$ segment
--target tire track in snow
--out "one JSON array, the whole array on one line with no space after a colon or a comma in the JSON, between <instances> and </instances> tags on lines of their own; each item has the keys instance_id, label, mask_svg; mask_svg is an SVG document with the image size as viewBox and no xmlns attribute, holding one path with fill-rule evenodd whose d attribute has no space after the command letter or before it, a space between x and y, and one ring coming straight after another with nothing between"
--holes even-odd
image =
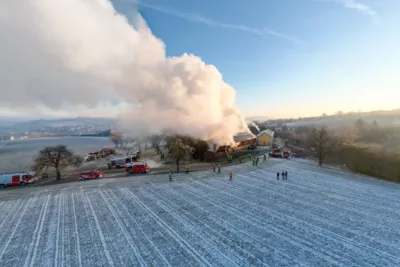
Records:
<instances>
[{"instance_id":1,"label":"tire track in snow","mask_svg":"<svg viewBox=\"0 0 400 267\"><path fill-rule=\"evenodd\" d=\"M37 254L39 244L43 228L44 220L46 216L47 212L50 195L48 195L45 200L40 217L37 224L33 234L34 238L33 240L34 244L31 243L31 245L28 250L27 256L25 260L24 266L30 266L32 267ZM32 251L34 253L31 255Z\"/></svg>"},{"instance_id":2,"label":"tire track in snow","mask_svg":"<svg viewBox=\"0 0 400 267\"><path fill-rule=\"evenodd\" d=\"M243 189L235 189L235 196L229 193L221 192L230 196L238 199L250 205L257 206L265 210L279 214L290 219L307 225L315 229L317 229L329 235L340 239L346 241L344 244L351 244L369 249L371 254L378 254L385 255L390 258L398 260L398 258L392 255L385 252L379 251L375 248L370 247L369 245L354 241L348 238L317 225L306 222L306 214L298 212L292 208L291 214L295 213L305 218L299 219L292 215L288 215L280 211L274 210L270 208L259 205L264 202L261 198L258 202L260 203L253 203L246 200L244 195L238 193L237 191L243 191L243 194L247 195L251 195L251 192L247 191ZM205 185L213 190L217 190L215 188L215 184L212 186ZM377 258L370 258L369 256L368 260L377 260ZM199 182L195 181L196 183L201 184L206 181ZM310 217L308 215L308 220Z\"/></svg>"},{"instance_id":3,"label":"tire track in snow","mask_svg":"<svg viewBox=\"0 0 400 267\"><path fill-rule=\"evenodd\" d=\"M63 239L62 232L61 230L60 232L60 228L63 229L61 224L62 220L62 214L64 202L64 196L63 194L59 194L59 202L58 209L56 237L55 245L55 249L54 254L55 252L53 266L63 266L62 257L61 257L59 261L60 248L59 250L60 244L59 246L60 240L61 239L62 240ZM60 239L60 234L61 234L61 238Z\"/></svg>"},{"instance_id":4,"label":"tire track in snow","mask_svg":"<svg viewBox=\"0 0 400 267\"><path fill-rule=\"evenodd\" d=\"M248 209L239 208L236 201L236 205L231 205L229 201L221 201L216 198L211 199L203 192L199 191L195 188L188 185L183 185L195 196L200 196L213 205L218 209L225 211L236 217L235 221L244 220L250 225L261 230L276 236L284 241L292 244L298 247L308 253L314 254L329 262L340 262L345 261L348 266L352 265L360 266L360 265L350 262L345 258L334 254L330 251L313 243L316 241L312 240L303 235L297 237L296 233L282 227L281 228L282 222L273 223L269 220L265 220L264 215L263 218L259 218L259 215L248 211ZM305 258L310 259L310 257L306 254ZM301 255L296 255L297 260ZM291 249L295 251L299 249Z\"/></svg>"},{"instance_id":5,"label":"tire track in snow","mask_svg":"<svg viewBox=\"0 0 400 267\"><path fill-rule=\"evenodd\" d=\"M75 202L74 198L74 194L73 192L71 197L72 203L72 209L74 221L73 227L75 231L76 245L76 252L78 260L78 266L80 267L84 266L82 264L82 258L80 246L80 240L78 230L78 226L77 219Z\"/></svg>"},{"instance_id":6,"label":"tire track in snow","mask_svg":"<svg viewBox=\"0 0 400 267\"><path fill-rule=\"evenodd\" d=\"M338 237L339 237L348 241L347 243L355 244L356 245L366 247L370 249L369 255L374 254L390 256L388 257L393 258L397 260L398 262L399 258L395 256L384 251L373 248L369 245L370 240L369 239L362 243L356 240L352 239L349 238L338 233L332 231L332 229L327 230L329 229L321 228L324 229L330 232ZM296 214L300 216L304 222L306 219L310 220L310 218L314 219L319 223L327 224L331 227L335 228L335 225L325 220L320 220L318 217L311 214L305 215L308 211L302 212L297 211L299 210L294 210L292 206L288 205L285 202L280 205L286 205L286 209L292 210L292 214ZM236 188L235 190L243 191L246 195L250 193L251 192L242 188ZM339 228L340 231L346 231L346 230L340 227ZM321 227L315 224L314 224L314 227ZM367 259L368 258L368 254L366 254ZM355 235L358 233L354 233Z\"/></svg>"},{"instance_id":7,"label":"tire track in snow","mask_svg":"<svg viewBox=\"0 0 400 267\"><path fill-rule=\"evenodd\" d=\"M287 169L290 169L294 172L303 175L300 178L304 176L307 177L313 177L312 181L319 181L314 177L322 178L321 181L324 181L329 187L333 187L347 192L358 192L367 195L371 194L379 198L390 202L397 203L398 199L397 192L400 188L397 184L393 183L383 186L386 181L381 181L374 178L368 177L359 177L355 178L353 174L344 173L336 171L335 170L333 174L325 169L317 167L312 167L307 170L302 165L298 165L297 164L298 168L296 168L296 163L292 164L287 163L282 166ZM373 181L373 184L368 183Z\"/></svg>"},{"instance_id":8,"label":"tire track in snow","mask_svg":"<svg viewBox=\"0 0 400 267\"><path fill-rule=\"evenodd\" d=\"M43 211L43 203L42 198L38 198L38 203L34 202L30 203L26 213L22 218L21 221L22 222L10 243L8 251L3 255L6 261L12 262L16 265L23 266L25 261L25 257L30 250L31 245L34 241L33 229L34 230L41 215ZM20 246L18 250L19 254L13 253L14 248L12 248L16 246L15 244L24 244L24 246Z\"/></svg>"},{"instance_id":9,"label":"tire track in snow","mask_svg":"<svg viewBox=\"0 0 400 267\"><path fill-rule=\"evenodd\" d=\"M100 189L99 193L112 215L119 227L121 232L128 243L129 247L133 250L134 253L136 258L140 264L140 266L148 266L138 251L137 247L134 244L134 242L131 237L127 234L127 230L125 226L123 224L121 220L118 216L114 210L114 209L106 198L104 194Z\"/></svg>"},{"instance_id":10,"label":"tire track in snow","mask_svg":"<svg viewBox=\"0 0 400 267\"><path fill-rule=\"evenodd\" d=\"M7 215L1 223L0 225L0 245L2 242L2 240L4 236L6 236L7 231L5 231L9 229L8 225L7 227L7 222L8 224L12 223L24 206L23 203L26 202L27 198L23 199L19 199L19 200L14 203L16 203L13 207L7 214ZM17 207L17 209L13 209L16 207ZM1 232L2 233L4 234L1 235Z\"/></svg>"},{"instance_id":11,"label":"tire track in snow","mask_svg":"<svg viewBox=\"0 0 400 267\"><path fill-rule=\"evenodd\" d=\"M347 201L341 200L342 203L338 203L335 197L332 193L325 197L319 195L321 192L311 188L303 184L297 184L293 181L282 183L275 181L264 180L250 174L250 175L246 177L265 185L270 190L272 186L281 189L280 192L284 192L280 195L296 196L295 195L301 196L301 202L306 206L316 207L322 209L339 209L342 213L347 213L345 217L347 221L352 218L353 222L347 227L354 227L354 224L365 221L365 217L374 218L377 220L373 225L375 231L382 231L379 235L380 242L386 243L385 240L386 238L383 233L385 233L387 225L396 223L397 220L393 219L389 219L387 223L379 222L381 217L373 215L376 210L371 210L365 205L356 206L351 203L353 201ZM400 237L399 230L393 229L391 236L395 235ZM363 232L365 229L366 225L362 225ZM311 197L306 193L311 193L313 197ZM385 217L391 217L387 213ZM371 237L373 240L377 240L377 238ZM310 199L307 202L303 199ZM254 187L256 191L259 188ZM334 212L329 212L328 215ZM315 199L321 199L319 201ZM367 221L371 223L371 220ZM293 193L288 193L289 191Z\"/></svg>"},{"instance_id":12,"label":"tire track in snow","mask_svg":"<svg viewBox=\"0 0 400 267\"><path fill-rule=\"evenodd\" d=\"M154 253L162 259L163 263L155 264L159 266L174 266L177 257L181 255L180 246L170 235L164 228L160 227L160 224L153 218L148 215L148 214L140 205L133 201L129 194L123 191L123 188L118 188L119 197L116 196L114 192L111 191L115 197L115 198L127 212L132 220L137 226L139 233L143 233L145 240L149 242L156 253ZM155 256L149 256L147 252L148 247L146 250L142 251L142 255L150 262L154 262ZM185 254L184 263L190 264L186 262L187 255ZM175 248L174 253L171 253L171 248Z\"/></svg>"},{"instance_id":13,"label":"tire track in snow","mask_svg":"<svg viewBox=\"0 0 400 267\"><path fill-rule=\"evenodd\" d=\"M271 248L269 245L263 244L259 247L267 247L272 250L272 254L263 254L264 257L268 257L270 262L268 263L262 261L256 256L245 249L251 247L255 240L253 236L249 235L242 230L220 218L221 217L214 216L212 213L189 200L181 194L174 192L176 190L166 189L170 192L180 198L184 201L189 203L196 208L191 207L186 209L180 208L186 213L195 218L205 226L213 231L207 237L212 240L214 239L213 234L220 239L215 242L220 246L225 247L227 242L232 244L232 248L228 247L227 254L229 250L230 257L237 258L236 255L247 254L247 257L250 256L252 260L246 258L247 262L243 262L244 258L243 257L239 258L238 264L245 266L255 264L254 260L259 261L258 264L264 265L268 266L271 262L279 259L280 258L274 259L276 254L280 254L288 260L290 257L275 248ZM235 231L236 229L246 235L253 238L247 242L242 238L240 242L236 242L237 240L231 240L232 233L228 234L231 231ZM289 263L285 262L291 266L302 265L300 262L293 261ZM169 196L161 196L167 200L172 201L173 197ZM192 211L199 214L197 219L191 212ZM206 224L205 219L205 218L209 217L210 222ZM267 251L260 251L257 253L267 253ZM158 191L157 195L163 193ZM281 266L282 262L278 265ZM174 204L178 206L182 205ZM245 242L245 244L241 242Z\"/></svg>"},{"instance_id":14,"label":"tire track in snow","mask_svg":"<svg viewBox=\"0 0 400 267\"><path fill-rule=\"evenodd\" d=\"M109 249L105 240L104 235L99 223L97 216L89 199L87 194L86 192L85 197L87 202L94 218L95 222L96 228L100 237L101 242L103 247L103 252L104 252L108 262L109 266L114 266L114 263L109 251Z\"/></svg>"},{"instance_id":15,"label":"tire track in snow","mask_svg":"<svg viewBox=\"0 0 400 267\"><path fill-rule=\"evenodd\" d=\"M29 205L30 204L32 203L32 198L29 198L27 205L26 203L21 213L17 213L15 214L20 216L15 216L15 218L18 218L16 223L14 224L13 222L13 225L15 225L12 229L11 233L8 238L0 253L0 262L2 262L3 255L4 255L9 245L17 230L21 222L22 217L24 216Z\"/></svg>"},{"instance_id":16,"label":"tire track in snow","mask_svg":"<svg viewBox=\"0 0 400 267\"><path fill-rule=\"evenodd\" d=\"M297 174L294 179L290 180L306 182L312 186L315 186L321 189L328 189L339 194L345 194L348 196L356 196L361 199L365 199L372 200L377 203L380 203L380 206L387 208L387 203L391 203L390 207L396 211L400 207L400 203L397 198L387 198L388 190L378 189L373 190L369 189L363 189L363 185L361 181L356 182L352 183L349 179L343 178L338 179L342 179L336 183L331 180L339 178L331 176L326 177L320 173L314 173L312 177L304 178L304 170L297 170L290 167L293 173ZM382 193L381 195L376 191L381 191ZM267 169L262 171L267 172ZM353 186L345 186L349 185L349 184ZM353 193L350 195L349 193Z\"/></svg>"},{"instance_id":17,"label":"tire track in snow","mask_svg":"<svg viewBox=\"0 0 400 267\"><path fill-rule=\"evenodd\" d=\"M328 238L318 232L310 231L310 229L303 230L297 225L292 225L286 221L280 218L270 214L258 214L257 210L254 210L248 207L242 209L239 202L235 202L235 206L228 201L221 201L215 197L213 202L218 203L221 207L221 209L232 210L233 215L239 214L244 218L256 227L258 227L267 231L273 231L281 236L286 236L286 240L294 241L301 246L304 247L310 248L313 253L319 252L318 255L322 256L327 255L340 262L345 261L347 266L353 265L360 266L364 266L368 264L363 261L358 263L354 262L353 258L354 256L336 248L332 245L326 246L332 242L328 240L324 241L320 240L322 236L324 240ZM204 198L209 198L204 195L214 195L199 190L199 188L187 188L193 192L193 194L200 195ZM332 253L335 250L337 254ZM209 200L211 203L212 199Z\"/></svg>"},{"instance_id":18,"label":"tire track in snow","mask_svg":"<svg viewBox=\"0 0 400 267\"><path fill-rule=\"evenodd\" d=\"M160 224L167 229L167 230L176 240L182 247L186 249L188 253L199 260L199 264L201 262L203 267L204 266L211 266L213 265L209 262L201 255L185 240L175 231L150 209L137 198L133 193L126 189L123 190L128 193L132 198L133 199L146 210L148 211L150 215L157 219Z\"/></svg>"},{"instance_id":19,"label":"tire track in snow","mask_svg":"<svg viewBox=\"0 0 400 267\"><path fill-rule=\"evenodd\" d=\"M371 197L371 195L366 195L358 193L348 194L347 191L339 190L333 188L336 188L331 186L327 186L319 179L307 180L296 178L290 179L290 184L294 186L297 185L304 185L304 182L306 182L309 189L313 189L315 190L322 191L327 194L331 197L336 199L339 197L345 200L349 200L367 208L371 208L371 207L375 208L375 211L384 215L386 214L381 211L392 212L390 213L395 214L400 217L400 213L397 208L400 208L400 206L394 207L394 204L398 204L395 202L389 202L391 206L388 206L388 202L382 202L380 198L376 197ZM262 173L264 174L269 173L265 170L261 169L257 169L254 173ZM364 205L365 202L368 202L370 204L368 206Z\"/></svg>"},{"instance_id":20,"label":"tire track in snow","mask_svg":"<svg viewBox=\"0 0 400 267\"><path fill-rule=\"evenodd\" d=\"M149 238L143 230L140 225L137 221L134 216L132 216L127 208L121 200L116 196L112 190L106 190L102 193L110 197L112 207L116 214L120 215L120 220L125 222L125 229L130 232L133 237L132 238L136 240L136 243L139 243L137 250L141 251L137 253L143 258L143 253L147 260L143 259L143 261L146 265L147 263L151 266L167 266L172 267L162 253L158 250L156 246ZM162 265L161 263L157 264L157 261L153 260L158 256L162 261ZM153 249L150 253L147 246L149 246ZM135 227L131 227L132 221ZM122 209L126 212L124 213L120 210ZM144 241L142 238L143 235ZM154 255L154 253L158 255Z\"/></svg>"},{"instance_id":21,"label":"tire track in snow","mask_svg":"<svg viewBox=\"0 0 400 267\"><path fill-rule=\"evenodd\" d=\"M95 214L101 230L101 235L103 235L105 243L107 246L107 250L112 260L114 266L133 266L138 264L138 260L127 243L129 241L125 238L126 232L122 227L122 232L119 228L118 220L114 219L112 211L108 207L107 199L102 197L101 192L102 190L97 189L97 190L92 192L88 192L85 194L89 200Z\"/></svg>"},{"instance_id":22,"label":"tire track in snow","mask_svg":"<svg viewBox=\"0 0 400 267\"><path fill-rule=\"evenodd\" d=\"M0 220L0 232L4 231L2 227L7 220L10 216L12 214L16 212L15 208L18 207L18 206L22 200L20 199L16 200L18 201L7 201L1 202L0 200L1 205ZM3 204L6 202L8 204Z\"/></svg>"},{"instance_id":23,"label":"tire track in snow","mask_svg":"<svg viewBox=\"0 0 400 267\"><path fill-rule=\"evenodd\" d=\"M339 205L332 205L330 201L318 196L314 196L317 191L314 191L312 198L307 194L301 194L311 191L305 186L296 185L295 188L301 188L301 191L290 188L293 183L281 183L277 181L270 181L260 180L256 177L250 175L245 177L267 187L263 191L268 192L269 195L279 195L281 199L286 203L292 203L298 206L297 209L303 209L305 213L309 213L316 217L331 221L330 226L335 227L341 226L341 231L347 232L356 237L360 237L359 242L366 242L372 244L374 241L374 245L378 247L385 247L385 251L393 251L397 242L389 242L388 239L396 239L400 236L392 231L392 233L388 234L385 228L388 225L383 226L379 226L379 224L375 224L369 228L372 231L377 232L378 237L369 236L364 233L369 227L366 224L358 226L356 225L366 221L364 216L358 215L359 213L367 216L366 212L357 212L353 209L348 212L346 208ZM260 187L255 185L251 185L238 180L237 183L240 183L244 187L251 187L253 191L251 192L260 192ZM359 227L359 231L353 229ZM400 254L400 251L393 254ZM395 223L394 219L391 224ZM345 220L341 220L341 218L345 218ZM273 190L272 187L278 190ZM316 198L321 200L319 202ZM351 220L353 222L347 222Z\"/></svg>"},{"instance_id":24,"label":"tire track in snow","mask_svg":"<svg viewBox=\"0 0 400 267\"><path fill-rule=\"evenodd\" d=\"M234 218L228 221L235 221L236 223L243 221L243 225L248 225L246 230L254 232L255 233L250 235L253 237L255 243L260 242L260 246L271 243L276 244L277 240L282 240L279 250L273 246L273 249L277 250L285 256L294 260L302 259L299 263L304 264L305 259L309 260L313 263L326 266L329 263L338 265L338 262L347 260L340 257L334 256L327 251L320 253L318 248L309 248L311 244L303 240L278 229L272 224L267 227L263 226L263 220L251 218L246 218L244 215L247 211L223 204L217 197L212 199L208 198L204 192L200 192L195 188L187 184L181 184L185 189L189 190L190 198L198 198L203 199L203 202L209 202L208 209L211 214L218 213L216 214L227 213ZM273 237L275 237L275 241L267 241ZM268 236L264 237L263 232L268 233ZM230 201L226 199L225 203L230 203ZM293 266L293 263L289 264L282 264ZM215 210L210 207L215 205ZM233 229L238 226L232 225ZM223 218L228 218L226 214ZM293 254L290 257L288 253Z\"/></svg>"},{"instance_id":25,"label":"tire track in snow","mask_svg":"<svg viewBox=\"0 0 400 267\"><path fill-rule=\"evenodd\" d=\"M206 253L211 253L215 259L211 260L214 264L218 263L218 266L239 266L237 262L233 262L233 259L236 259L236 255L226 252L228 251L221 252L219 247L214 244L210 241L206 239L212 240L212 237L204 234L203 229L199 227L193 221L184 218L184 217L167 206L166 205L167 200L162 196L150 189L148 189L153 195L143 190L144 194L155 202L162 208L168 212L178 220L182 224L186 227L202 240L205 244L205 248L209 251ZM186 211L181 208L171 201L167 201L176 206L181 210L186 213ZM165 204L159 204L159 201L154 197L155 195L160 198L158 199ZM218 257L226 259L222 262ZM220 242L216 244L221 246ZM203 234L206 237L202 237ZM227 256L229 253L229 257Z\"/></svg>"}]
</instances>

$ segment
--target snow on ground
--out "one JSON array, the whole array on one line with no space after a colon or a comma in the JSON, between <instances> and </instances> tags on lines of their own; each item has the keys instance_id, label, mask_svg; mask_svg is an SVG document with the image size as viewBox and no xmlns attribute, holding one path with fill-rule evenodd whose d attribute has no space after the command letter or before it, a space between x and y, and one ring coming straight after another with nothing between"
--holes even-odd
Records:
<instances>
[{"instance_id":1,"label":"snow on ground","mask_svg":"<svg viewBox=\"0 0 400 267\"><path fill-rule=\"evenodd\" d=\"M144 161L147 163L150 168L154 168L161 167L164 165L159 163L158 163L155 161L151 159L146 158Z\"/></svg>"},{"instance_id":2,"label":"snow on ground","mask_svg":"<svg viewBox=\"0 0 400 267\"><path fill-rule=\"evenodd\" d=\"M208 172L176 176L174 182L169 182L166 175L129 178L107 179L39 188L30 188L0 192L1 205L0 222L0 266L219 266L400 266L400 185L371 179L320 167L300 161L271 159L268 163L257 167L249 165L237 165L223 170L221 175ZM288 180L276 181L276 172L288 170ZM234 175L233 181L228 181L227 175L230 170Z\"/></svg>"}]
</instances>

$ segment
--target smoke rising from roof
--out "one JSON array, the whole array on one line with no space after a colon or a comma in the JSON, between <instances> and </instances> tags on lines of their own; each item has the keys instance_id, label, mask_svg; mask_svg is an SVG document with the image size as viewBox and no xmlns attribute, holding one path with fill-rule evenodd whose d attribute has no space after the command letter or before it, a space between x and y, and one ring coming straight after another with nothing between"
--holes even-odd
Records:
<instances>
[{"instance_id":1,"label":"smoke rising from roof","mask_svg":"<svg viewBox=\"0 0 400 267\"><path fill-rule=\"evenodd\" d=\"M221 73L212 65L207 65L198 57L187 54L177 57L166 57L165 44L153 35L138 12L135 16L134 25L130 24L126 18L115 10L109 0L71 0L65 1L43 0L15 0L0 2L0 59L0 83L1 89L0 106L17 110L31 110L41 106L57 110L72 110L83 107L92 108L109 103L116 105L123 102L128 107L121 116L120 125L122 130L134 134L147 134L156 133L166 128L175 129L181 133L209 139L219 143L231 142L233 134L248 130L242 113L235 107L235 90L223 81Z\"/></svg>"}]
</instances>

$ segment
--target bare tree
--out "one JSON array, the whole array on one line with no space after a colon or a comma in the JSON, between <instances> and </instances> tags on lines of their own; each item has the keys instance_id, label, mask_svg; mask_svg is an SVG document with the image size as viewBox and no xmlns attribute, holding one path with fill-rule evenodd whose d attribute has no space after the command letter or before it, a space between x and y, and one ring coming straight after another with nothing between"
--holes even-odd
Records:
<instances>
[{"instance_id":1,"label":"bare tree","mask_svg":"<svg viewBox=\"0 0 400 267\"><path fill-rule=\"evenodd\" d=\"M110 134L109 138L115 145L115 147L118 147L122 145L123 143L123 133L118 131L112 131Z\"/></svg>"},{"instance_id":2,"label":"bare tree","mask_svg":"<svg viewBox=\"0 0 400 267\"><path fill-rule=\"evenodd\" d=\"M323 164L325 160L327 155L331 152L333 147L332 144L333 144L331 139L325 127L323 127L318 129L314 128L312 134L312 139L311 141L315 147L319 166Z\"/></svg>"},{"instance_id":3,"label":"bare tree","mask_svg":"<svg viewBox=\"0 0 400 267\"><path fill-rule=\"evenodd\" d=\"M161 150L160 152L160 145L163 140L163 136L158 134L154 135L153 134L150 138L150 140L152 144L153 147L156 148L157 154L160 154Z\"/></svg>"},{"instance_id":4,"label":"bare tree","mask_svg":"<svg viewBox=\"0 0 400 267\"><path fill-rule=\"evenodd\" d=\"M60 181L62 172L68 167L71 166L77 167L81 166L83 162L83 158L76 155L71 151L64 145L60 145L53 147L47 147L39 151L38 155L35 158L33 167L34 171L38 172L44 169L50 168L54 168L56 172L56 179Z\"/></svg>"},{"instance_id":5,"label":"bare tree","mask_svg":"<svg viewBox=\"0 0 400 267\"><path fill-rule=\"evenodd\" d=\"M126 137L122 136L121 140L121 144L122 144L124 149L127 149L128 144L135 142L133 141L135 140L131 137Z\"/></svg>"},{"instance_id":6,"label":"bare tree","mask_svg":"<svg viewBox=\"0 0 400 267\"><path fill-rule=\"evenodd\" d=\"M177 168L178 173L179 171L180 162L190 156L193 150L193 148L185 143L182 138L178 137L173 139L172 139L170 143L170 150L173 157L174 157Z\"/></svg>"}]
</instances>

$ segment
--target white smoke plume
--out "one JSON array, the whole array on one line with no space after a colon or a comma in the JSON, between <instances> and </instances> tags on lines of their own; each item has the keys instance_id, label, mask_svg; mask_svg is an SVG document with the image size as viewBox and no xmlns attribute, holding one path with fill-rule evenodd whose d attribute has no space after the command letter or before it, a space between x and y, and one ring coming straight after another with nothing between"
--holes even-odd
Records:
<instances>
[{"instance_id":1,"label":"white smoke plume","mask_svg":"<svg viewBox=\"0 0 400 267\"><path fill-rule=\"evenodd\" d=\"M252 126L257 129L258 132L260 132L260 130L257 124L253 121L249 122L248 121L248 126Z\"/></svg>"},{"instance_id":2,"label":"white smoke plume","mask_svg":"<svg viewBox=\"0 0 400 267\"><path fill-rule=\"evenodd\" d=\"M232 136L239 132L247 131L247 126L241 113L235 106L235 90L223 81L221 73L212 65L207 65L197 56L185 54L178 57L166 57L164 43L153 35L140 14L136 13L134 26L125 17L117 12L108 0L70 0L66 1L44 0L1 0L0 5L0 107L11 108L15 110L32 110L41 106L56 110L73 110L84 107L92 108L109 103L116 105L122 102L128 107L121 116L121 129L132 134L150 134L159 132L166 128L174 129L180 133L208 139L220 144L232 142Z\"/></svg>"}]
</instances>

